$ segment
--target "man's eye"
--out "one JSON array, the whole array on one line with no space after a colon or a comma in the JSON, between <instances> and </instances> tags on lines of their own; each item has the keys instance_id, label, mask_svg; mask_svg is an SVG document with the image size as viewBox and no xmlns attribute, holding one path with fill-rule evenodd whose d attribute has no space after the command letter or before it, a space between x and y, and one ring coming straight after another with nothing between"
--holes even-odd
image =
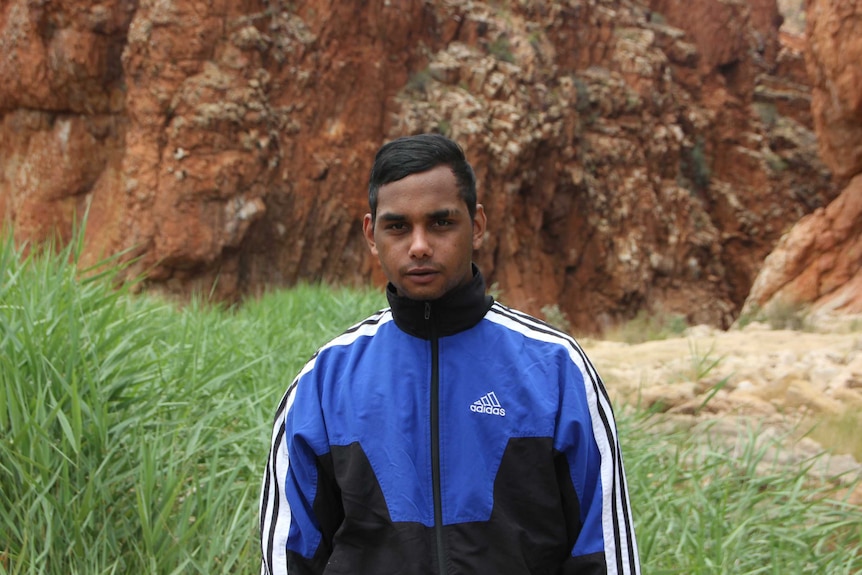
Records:
<instances>
[{"instance_id":1,"label":"man's eye","mask_svg":"<svg viewBox=\"0 0 862 575\"><path fill-rule=\"evenodd\" d=\"M444 227L449 226L453 223L450 220L442 219L435 221L435 225L439 227Z\"/></svg>"},{"instance_id":2,"label":"man's eye","mask_svg":"<svg viewBox=\"0 0 862 575\"><path fill-rule=\"evenodd\" d=\"M396 222L397 223L392 223L385 227L389 230L397 231L401 231L405 229L406 227L404 223Z\"/></svg>"}]
</instances>

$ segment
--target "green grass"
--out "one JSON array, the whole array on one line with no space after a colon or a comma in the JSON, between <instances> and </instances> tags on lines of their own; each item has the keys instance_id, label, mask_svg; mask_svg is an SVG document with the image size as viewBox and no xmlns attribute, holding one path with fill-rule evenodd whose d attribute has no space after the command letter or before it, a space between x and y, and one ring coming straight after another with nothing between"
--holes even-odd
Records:
<instances>
[{"instance_id":1,"label":"green grass","mask_svg":"<svg viewBox=\"0 0 862 575\"><path fill-rule=\"evenodd\" d=\"M257 500L274 408L295 373L321 343L383 303L382 294L306 286L265 296L234 311L192 303L182 309L151 297L131 297L125 289L114 290L107 275L92 277L76 273L73 251L26 256L4 241L0 250L0 573L253 573L258 569Z\"/></svg>"},{"instance_id":2,"label":"green grass","mask_svg":"<svg viewBox=\"0 0 862 575\"><path fill-rule=\"evenodd\" d=\"M740 428L735 447L729 447L726 441L710 441L711 429L702 429L696 434L687 429L671 430L665 425L650 429L660 418L639 414L619 419L644 574L669 574L854 574L862 571L862 509L846 501L848 482L833 478L820 478L808 472L818 463L815 458L796 465L780 464L777 441L771 444L756 441L757 429Z\"/></svg>"},{"instance_id":3,"label":"green grass","mask_svg":"<svg viewBox=\"0 0 862 575\"><path fill-rule=\"evenodd\" d=\"M807 430L806 435L823 445L828 446L832 452L839 454L848 454L858 461L862 461L862 423L862 414L852 407L847 407L842 412L834 414L820 414L806 418Z\"/></svg>"},{"instance_id":4,"label":"green grass","mask_svg":"<svg viewBox=\"0 0 862 575\"><path fill-rule=\"evenodd\" d=\"M196 302L181 307L150 296L132 296L126 288L112 287L110 266L104 274L78 273L73 249L26 255L5 239L0 246L0 574L258 573L258 494L274 408L295 373L321 343L385 304L382 293L304 285L267 294L232 310ZM652 419L642 414L622 413L619 422L645 574L678 573L857 573L862 571L862 518L859 508L842 503L834 483L809 479L804 469L760 468L764 455L752 447L736 458L697 442L690 433L655 430Z\"/></svg>"}]
</instances>

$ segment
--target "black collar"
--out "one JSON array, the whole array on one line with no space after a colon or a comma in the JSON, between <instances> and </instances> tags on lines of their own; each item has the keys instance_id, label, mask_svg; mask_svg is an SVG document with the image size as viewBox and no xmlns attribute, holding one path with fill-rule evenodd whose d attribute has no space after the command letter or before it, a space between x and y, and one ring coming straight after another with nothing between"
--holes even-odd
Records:
<instances>
[{"instance_id":1,"label":"black collar","mask_svg":"<svg viewBox=\"0 0 862 575\"><path fill-rule=\"evenodd\" d=\"M482 319L494 301L492 296L486 295L484 278L478 268L473 263L473 277L470 282L453 290L437 300L414 300L398 295L391 283L387 286L386 293L396 325L408 334L428 340L434 335L441 337L451 335L471 328Z\"/></svg>"}]
</instances>

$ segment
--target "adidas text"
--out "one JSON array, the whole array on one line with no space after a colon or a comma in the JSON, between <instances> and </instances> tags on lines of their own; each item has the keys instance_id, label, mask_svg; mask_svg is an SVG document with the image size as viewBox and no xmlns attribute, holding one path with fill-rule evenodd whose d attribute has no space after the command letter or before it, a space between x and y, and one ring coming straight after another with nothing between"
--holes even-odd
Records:
<instances>
[{"instance_id":1,"label":"adidas text","mask_svg":"<svg viewBox=\"0 0 862 575\"><path fill-rule=\"evenodd\" d=\"M504 408L498 407L493 407L481 405L471 404L470 409L471 411L479 413L484 413L496 415L505 416L506 413Z\"/></svg>"},{"instance_id":2,"label":"adidas text","mask_svg":"<svg viewBox=\"0 0 862 575\"><path fill-rule=\"evenodd\" d=\"M470 405L470 411L477 413L482 413L503 416L507 415L506 414L505 410L501 405L494 391L492 391Z\"/></svg>"}]
</instances>

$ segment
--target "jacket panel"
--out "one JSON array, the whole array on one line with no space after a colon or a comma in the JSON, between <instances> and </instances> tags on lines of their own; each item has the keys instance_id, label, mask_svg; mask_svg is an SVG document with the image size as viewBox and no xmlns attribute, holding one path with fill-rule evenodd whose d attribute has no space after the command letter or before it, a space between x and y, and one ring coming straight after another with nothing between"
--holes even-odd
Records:
<instances>
[{"instance_id":1,"label":"jacket panel","mask_svg":"<svg viewBox=\"0 0 862 575\"><path fill-rule=\"evenodd\" d=\"M557 413L560 406L559 376L555 373L559 346L531 342L521 335L484 320L472 329L440 340L440 389L442 410L440 416L443 517L445 524L490 520L495 498L492 487L498 475L504 453L513 438L550 439L554 437ZM543 461L552 462L550 441Z\"/></svg>"},{"instance_id":2,"label":"jacket panel","mask_svg":"<svg viewBox=\"0 0 862 575\"><path fill-rule=\"evenodd\" d=\"M355 443L346 446L333 446L334 478L343 487L344 521L333 534L333 551L323 572L327 575L364 573L384 575L398 575L408 573L420 575L432 575L435 571L433 547L433 529L420 523L392 520L377 477L360 445Z\"/></svg>"},{"instance_id":3,"label":"jacket panel","mask_svg":"<svg viewBox=\"0 0 862 575\"><path fill-rule=\"evenodd\" d=\"M330 348L321 353L309 387L319 394L323 411L316 424L325 427L327 443L322 449L359 444L381 488L388 515L392 521L418 523L429 527L434 525L430 440L430 342L405 334L391 321L380 326L374 337L362 338L348 347ZM361 485L341 485L343 498L361 499L363 495ZM360 489L354 495L350 489Z\"/></svg>"},{"instance_id":4,"label":"jacket panel","mask_svg":"<svg viewBox=\"0 0 862 575\"><path fill-rule=\"evenodd\" d=\"M597 554L602 556L602 572L613 574L640 574L640 568L636 541L621 453L610 399L602 381L584 352L573 338L528 315L495 303L485 319L519 333L530 339L556 344L565 350L569 360L563 363L566 382L561 383L561 406L554 439L554 447L566 455L571 477L580 502L581 529L571 553L575 564L593 563Z\"/></svg>"},{"instance_id":5,"label":"jacket panel","mask_svg":"<svg viewBox=\"0 0 862 575\"><path fill-rule=\"evenodd\" d=\"M494 303L477 325L439 338L440 476L447 573L562 574L639 573L636 546L612 410L601 380L573 339L528 316ZM279 410L261 504L264 566L291 572L437 574L430 441L431 346L420 319L411 320L412 336L395 325L389 312L384 310L324 347L299 375Z\"/></svg>"}]
</instances>

